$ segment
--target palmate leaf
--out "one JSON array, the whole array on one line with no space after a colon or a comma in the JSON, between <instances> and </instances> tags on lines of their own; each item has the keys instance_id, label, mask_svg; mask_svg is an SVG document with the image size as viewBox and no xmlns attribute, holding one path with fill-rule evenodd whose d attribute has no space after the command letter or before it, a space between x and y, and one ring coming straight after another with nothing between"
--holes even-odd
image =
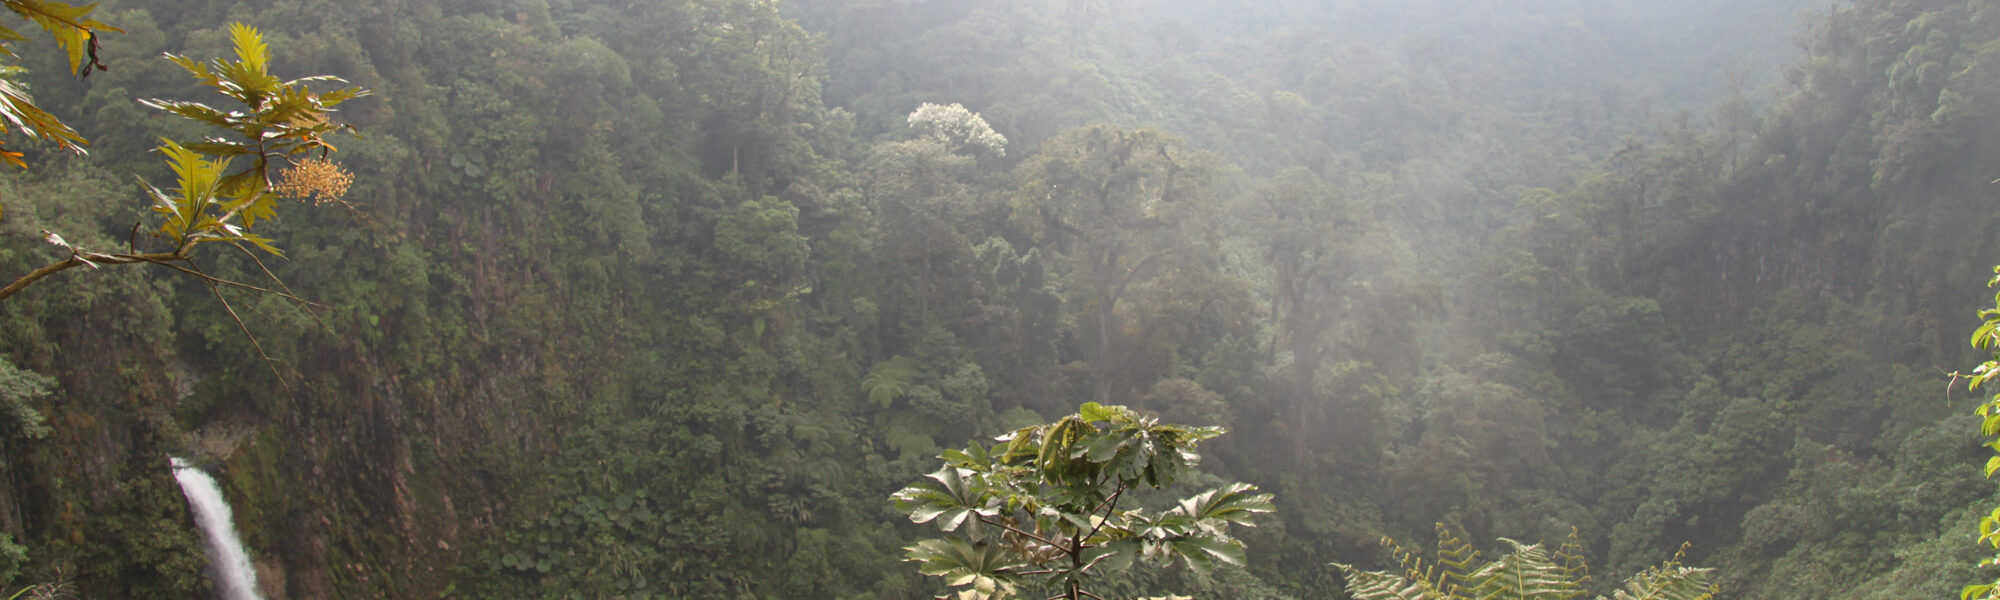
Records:
<instances>
[{"instance_id":1,"label":"palmate leaf","mask_svg":"<svg viewBox=\"0 0 2000 600\"><path fill-rule=\"evenodd\" d=\"M1143 416L1122 406L1102 406L1087 402L1078 413L1078 418L1093 424L1102 423L1100 435L1092 436L1091 441L1071 448L1071 458L1083 458L1097 465L1099 470L1128 486L1142 482L1156 489L1171 485L1180 474L1193 466L1200 458L1194 447L1199 441L1221 435L1225 431L1218 427L1193 427L1160 423L1155 418Z\"/></svg>"},{"instance_id":2,"label":"palmate leaf","mask_svg":"<svg viewBox=\"0 0 2000 600\"><path fill-rule=\"evenodd\" d=\"M950 577L954 586L980 582L977 569L951 566L985 560L973 550L1003 549L1022 568L1002 573L1028 573L1019 581L984 575L993 582L1088 587L1094 574L1122 572L1138 561L1161 566L1180 564L1199 573L1210 573L1215 563L1242 565L1246 560L1244 544L1227 535L1227 526L1271 510L1271 497L1248 485L1227 485L1186 499L1169 511L1159 512L1117 505L1113 498L1140 499L1129 494L1135 481L1114 476L1111 465L1124 461L1143 467L1165 455L1181 464L1192 464L1195 428L1161 424L1123 407L1086 404L1075 414L1047 424L1021 428L998 438L1001 443L990 448L976 443L963 450L946 450L941 456L947 467L891 496L896 508L918 523L934 523L949 531L958 521L969 530L981 527L1001 532L981 546L977 531L967 531L953 541L937 540L912 549L914 560L931 560L925 574ZM884 365L878 365L874 384L890 379Z\"/></svg>"},{"instance_id":3,"label":"palmate leaf","mask_svg":"<svg viewBox=\"0 0 2000 600\"><path fill-rule=\"evenodd\" d=\"M1251 518L1258 514L1274 512L1273 494L1257 494L1258 487L1245 483L1235 483L1198 494L1180 501L1174 512L1194 520L1210 530L1219 531L1228 523L1254 527Z\"/></svg>"},{"instance_id":4,"label":"palmate leaf","mask_svg":"<svg viewBox=\"0 0 2000 600\"><path fill-rule=\"evenodd\" d=\"M948 467L927 475L931 482L919 482L910 485L890 496L896 511L908 514L912 522L919 523L935 522L942 530L952 531L969 522L976 524L980 515L991 511L988 501L998 493L980 473L967 469Z\"/></svg>"},{"instance_id":5,"label":"palmate leaf","mask_svg":"<svg viewBox=\"0 0 2000 600\"><path fill-rule=\"evenodd\" d=\"M1234 566L1243 566L1247 561L1246 550L1240 541L1207 534L1198 534L1168 540L1164 546L1173 556L1182 560L1190 569L1203 576L1207 576L1212 572L1214 561L1218 560Z\"/></svg>"},{"instance_id":6,"label":"palmate leaf","mask_svg":"<svg viewBox=\"0 0 2000 600\"><path fill-rule=\"evenodd\" d=\"M1118 573L1126 571L1140 557L1144 550L1144 546L1140 539L1126 538L1093 546L1086 550L1083 570L1110 573Z\"/></svg>"},{"instance_id":7,"label":"palmate leaf","mask_svg":"<svg viewBox=\"0 0 2000 600\"><path fill-rule=\"evenodd\" d=\"M1097 428L1086 420L1073 415L1062 419L1042 431L1036 461L1037 466L1047 472L1059 472L1075 462L1073 451L1086 435L1097 432Z\"/></svg>"},{"instance_id":8,"label":"palmate leaf","mask_svg":"<svg viewBox=\"0 0 2000 600\"><path fill-rule=\"evenodd\" d=\"M998 544L969 542L959 538L924 540L906 548L906 561L919 563L919 571L926 575L944 577L950 586L969 586L983 597L1007 597L1018 582L1018 577L1007 570L1025 565L1017 557Z\"/></svg>"},{"instance_id":9,"label":"palmate leaf","mask_svg":"<svg viewBox=\"0 0 2000 600\"><path fill-rule=\"evenodd\" d=\"M1095 402L1087 402L1080 406L1077 416L1086 422L1111 422L1130 421L1136 416L1133 412L1122 406L1105 406Z\"/></svg>"}]
</instances>

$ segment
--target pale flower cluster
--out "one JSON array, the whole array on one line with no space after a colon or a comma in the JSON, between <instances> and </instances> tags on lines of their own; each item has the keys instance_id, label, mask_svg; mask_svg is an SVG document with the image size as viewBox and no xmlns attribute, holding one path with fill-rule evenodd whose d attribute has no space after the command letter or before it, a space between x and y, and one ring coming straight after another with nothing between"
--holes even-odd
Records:
<instances>
[{"instance_id":1,"label":"pale flower cluster","mask_svg":"<svg viewBox=\"0 0 2000 600\"><path fill-rule=\"evenodd\" d=\"M347 191L353 181L352 174L337 164L322 158L310 158L299 162L281 171L273 190L282 196L316 204L338 201Z\"/></svg>"},{"instance_id":2,"label":"pale flower cluster","mask_svg":"<svg viewBox=\"0 0 2000 600\"><path fill-rule=\"evenodd\" d=\"M987 151L1004 156L1004 150L1007 140L1005 136L994 131L981 116L956 103L945 105L922 103L907 119L910 126L946 145L954 151L973 149Z\"/></svg>"}]
</instances>

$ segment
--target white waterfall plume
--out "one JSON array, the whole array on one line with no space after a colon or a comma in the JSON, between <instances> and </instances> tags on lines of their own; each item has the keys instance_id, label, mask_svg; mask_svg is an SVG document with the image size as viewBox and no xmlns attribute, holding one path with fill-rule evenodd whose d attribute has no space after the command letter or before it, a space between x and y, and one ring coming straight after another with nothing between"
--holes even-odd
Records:
<instances>
[{"instance_id":1,"label":"white waterfall plume","mask_svg":"<svg viewBox=\"0 0 2000 600\"><path fill-rule=\"evenodd\" d=\"M255 573L233 527L232 512L215 480L206 473L180 458L169 457L174 474L190 504L197 524L203 531L216 579L214 583L220 600L262 600L256 591Z\"/></svg>"}]
</instances>

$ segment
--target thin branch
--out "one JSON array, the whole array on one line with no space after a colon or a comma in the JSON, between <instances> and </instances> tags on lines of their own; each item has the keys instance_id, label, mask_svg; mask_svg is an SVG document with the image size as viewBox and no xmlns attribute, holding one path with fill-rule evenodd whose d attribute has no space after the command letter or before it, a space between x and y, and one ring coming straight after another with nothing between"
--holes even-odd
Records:
<instances>
[{"instance_id":1,"label":"thin branch","mask_svg":"<svg viewBox=\"0 0 2000 600\"><path fill-rule=\"evenodd\" d=\"M112 264L122 264L132 262L145 262L173 269L203 279L206 283L226 285L275 296L306 305L321 308L332 308L328 306L300 298L292 294L212 276L200 271L181 266L172 262L177 260L191 262L184 258L160 258L156 255L142 255L135 257L124 255L90 255L93 259L101 256L113 258L137 258L137 261L129 260L112 262Z\"/></svg>"},{"instance_id":2,"label":"thin branch","mask_svg":"<svg viewBox=\"0 0 2000 600\"><path fill-rule=\"evenodd\" d=\"M983 515L978 515L979 520L990 525L996 526L1033 539L1041 542L1046 545L1060 549L1064 548L1060 544L1051 541L1039 535L1021 529L1005 522L991 519Z\"/></svg>"},{"instance_id":3,"label":"thin branch","mask_svg":"<svg viewBox=\"0 0 2000 600\"><path fill-rule=\"evenodd\" d=\"M233 241L229 244L243 253L252 260L269 279L277 283L279 288L286 292L280 296L308 305L323 308L329 308L324 305L319 305L298 299L296 295L282 279L275 275L255 253L243 246L241 242ZM334 333L333 329L314 312L310 310L304 311L319 325L322 330L328 333Z\"/></svg>"},{"instance_id":4,"label":"thin branch","mask_svg":"<svg viewBox=\"0 0 2000 600\"><path fill-rule=\"evenodd\" d=\"M254 335L220 291L221 287L217 282L222 280L208 276L200 271L199 266L189 261L192 270L203 277L203 281L210 287L211 291L229 314L266 363L287 393L293 392L287 380L277 367L278 362L271 358Z\"/></svg>"},{"instance_id":5,"label":"thin branch","mask_svg":"<svg viewBox=\"0 0 2000 600\"><path fill-rule=\"evenodd\" d=\"M1121 481L1117 490L1097 508L1087 514L1095 515L1098 509L1107 509L1105 515L1093 527L1090 532L1080 539L1087 540L1095 536L1104 526L1110 522L1110 517L1115 508L1118 501L1128 486Z\"/></svg>"},{"instance_id":6,"label":"thin branch","mask_svg":"<svg viewBox=\"0 0 2000 600\"><path fill-rule=\"evenodd\" d=\"M191 265L188 257L180 253L112 254L72 250L70 257L37 269L18 279L4 288L0 288L0 300L4 300L37 281L64 270L88 264L94 265L148 263L170 268L202 279L207 283L225 285L280 297L303 305L320 308L332 307L300 298L288 289L280 291L215 277L195 269L190 269L175 263L186 262Z\"/></svg>"}]
</instances>

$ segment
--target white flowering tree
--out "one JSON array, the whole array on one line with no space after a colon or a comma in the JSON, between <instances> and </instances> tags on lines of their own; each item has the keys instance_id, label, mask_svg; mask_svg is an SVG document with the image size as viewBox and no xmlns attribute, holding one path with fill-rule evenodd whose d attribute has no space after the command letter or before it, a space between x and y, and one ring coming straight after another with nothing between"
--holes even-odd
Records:
<instances>
[{"instance_id":1,"label":"white flowering tree","mask_svg":"<svg viewBox=\"0 0 2000 600\"><path fill-rule=\"evenodd\" d=\"M951 152L989 152L996 156L1004 156L1004 150L1007 140L1005 136L994 131L981 116L956 103L945 105L923 103L908 116L907 122L911 127L943 144Z\"/></svg>"}]
</instances>

